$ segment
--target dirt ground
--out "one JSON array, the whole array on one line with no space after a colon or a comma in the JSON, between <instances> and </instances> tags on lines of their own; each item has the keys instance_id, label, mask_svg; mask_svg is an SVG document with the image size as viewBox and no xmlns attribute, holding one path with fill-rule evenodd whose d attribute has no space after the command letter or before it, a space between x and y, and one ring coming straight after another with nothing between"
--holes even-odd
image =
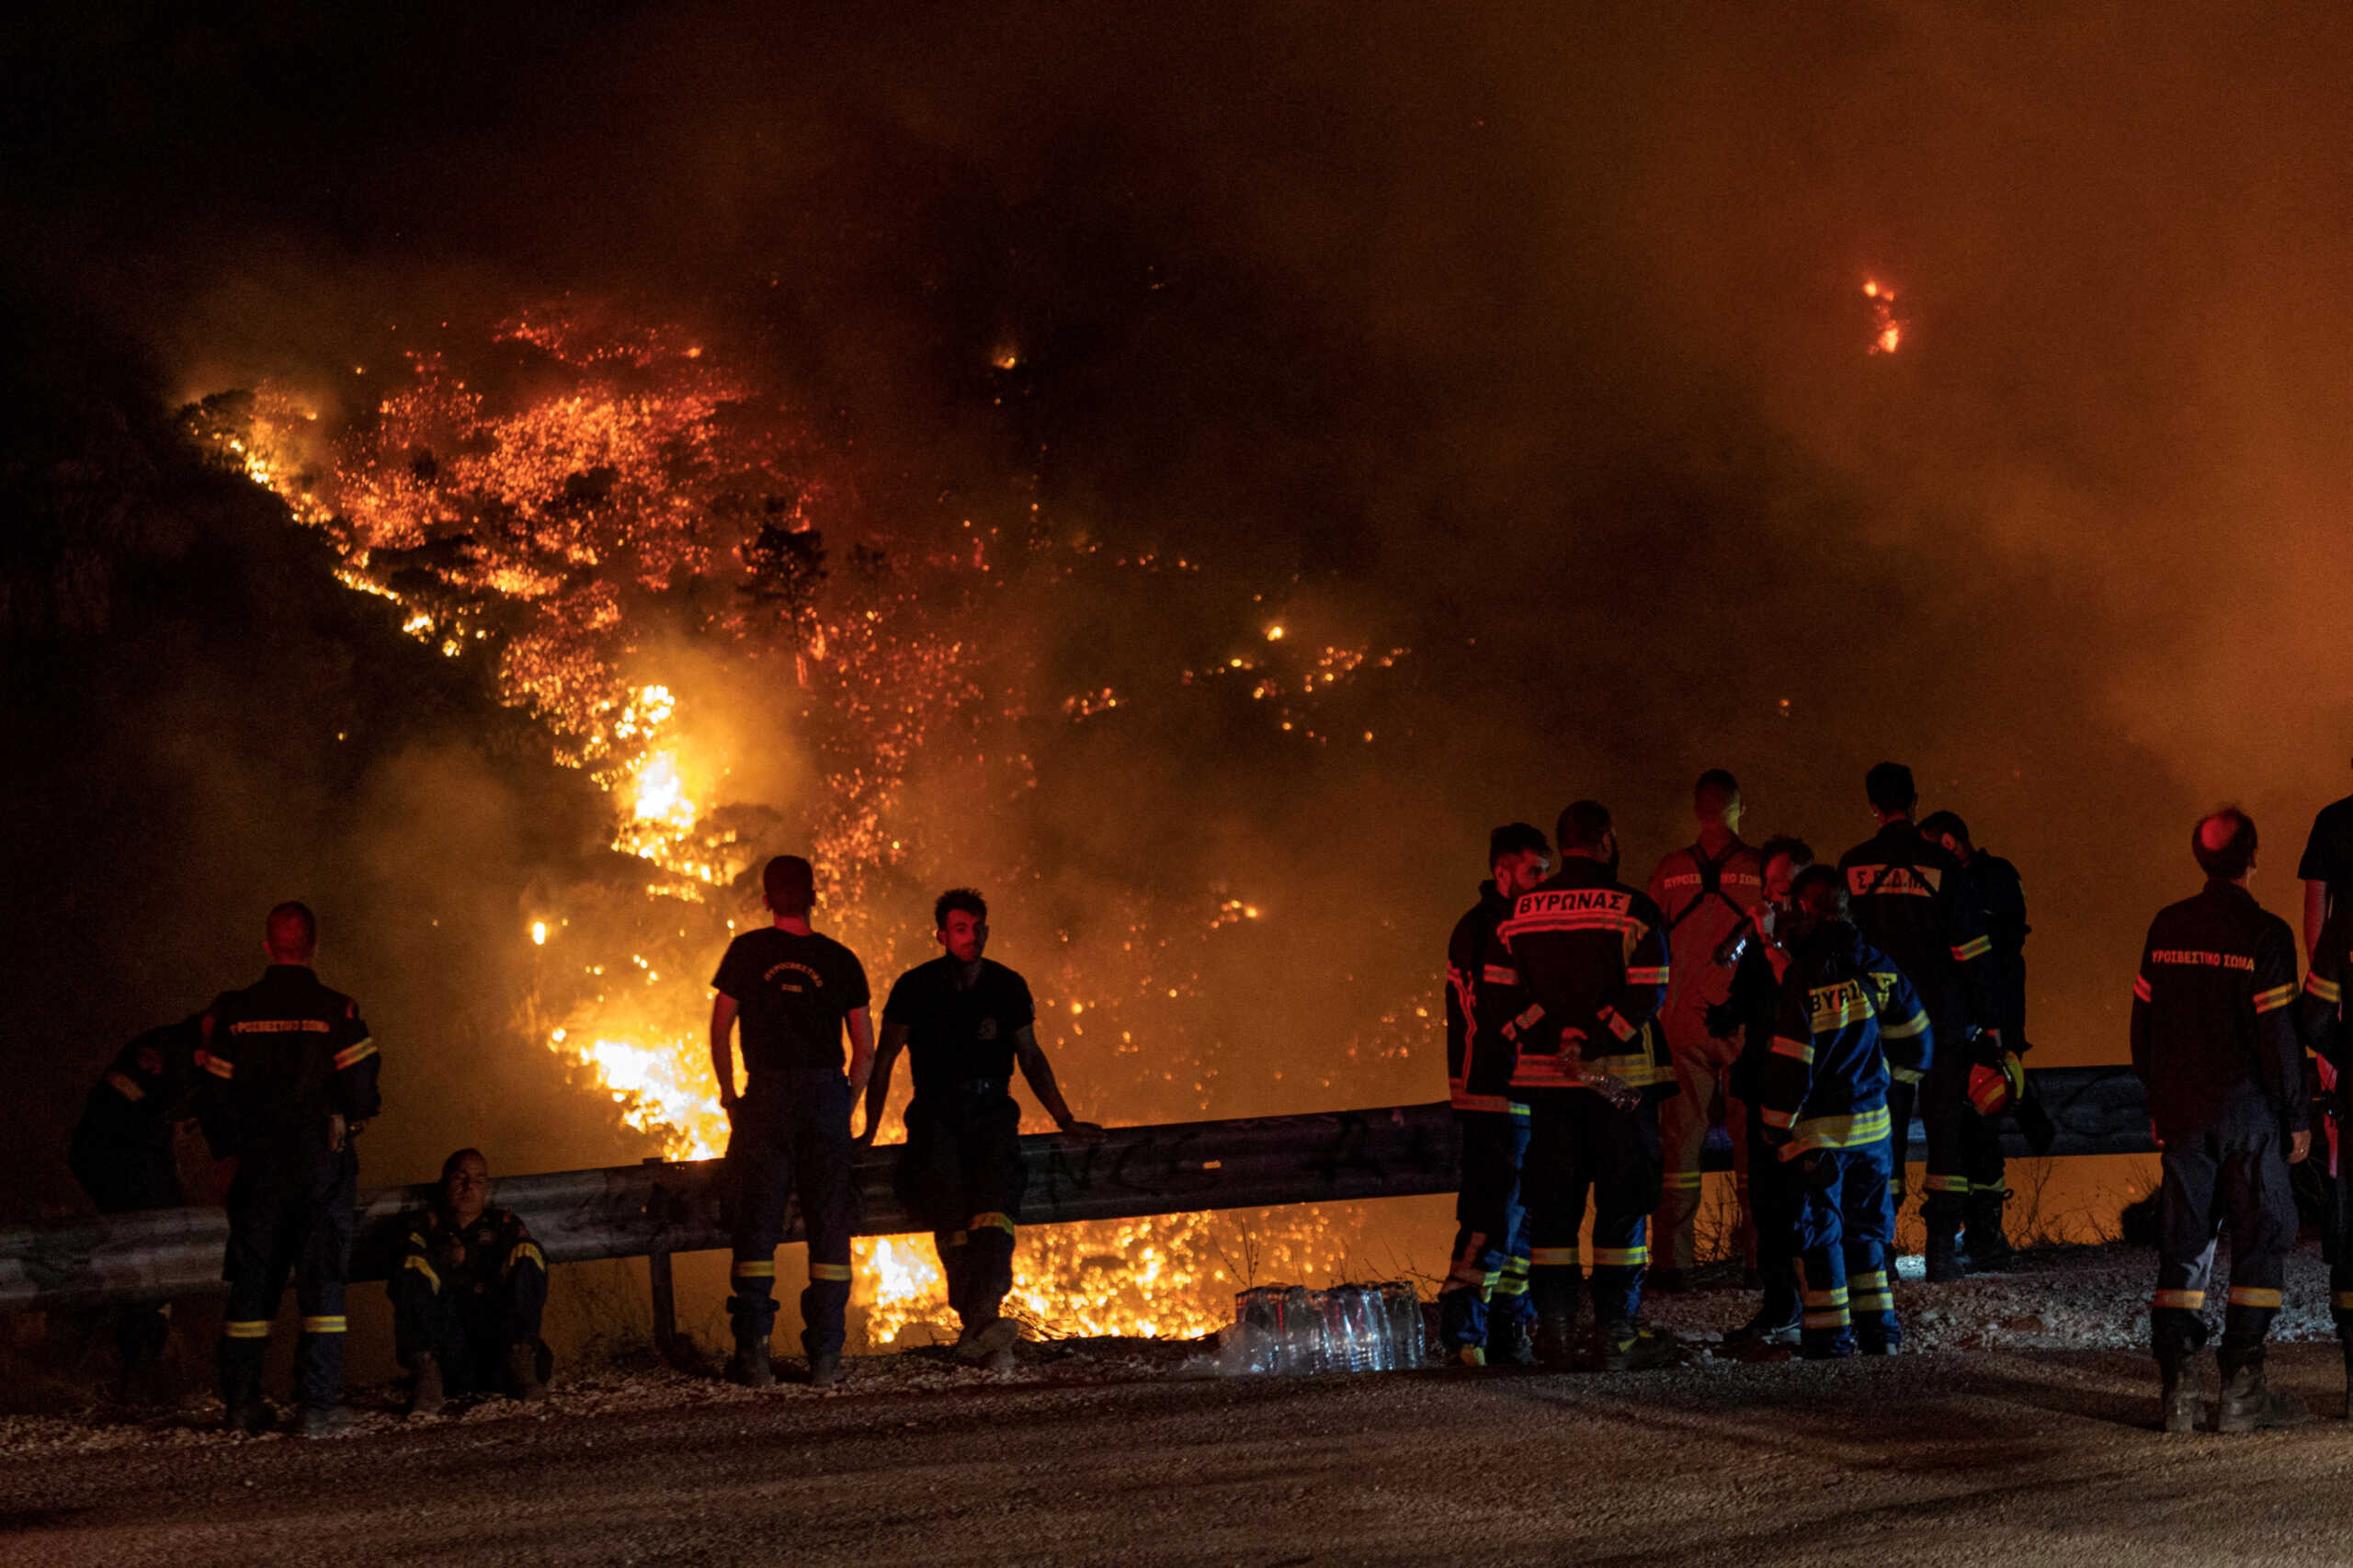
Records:
<instances>
[{"instance_id":1,"label":"dirt ground","mask_svg":"<svg viewBox=\"0 0 2353 1568\"><path fill-rule=\"evenodd\" d=\"M535 1412L495 1400L433 1423L403 1423L378 1390L352 1436L336 1440L233 1439L202 1429L200 1408L132 1423L97 1414L0 1422L0 1562L46 1564L824 1562L1322 1563L1412 1562L1812 1563L2342 1562L2353 1554L2352 1446L2336 1346L2305 1342L2274 1349L2274 1381L2302 1394L2324 1420L2298 1431L2234 1438L2155 1433L2153 1369L2136 1347L2040 1343L2136 1282L2133 1256L2110 1249L1957 1289L1900 1288L1899 1305L1948 1324L1925 1348L1885 1361L1748 1364L1705 1354L1674 1371L1613 1376L1459 1370L1306 1379L1202 1377L1199 1347L1128 1341L1025 1347L1022 1370L1002 1381L922 1353L858 1359L847 1389L825 1396L791 1384L759 1395L665 1371L577 1374ZM1745 1299L1727 1290L1678 1299L1662 1317L1735 1317Z\"/></svg>"}]
</instances>

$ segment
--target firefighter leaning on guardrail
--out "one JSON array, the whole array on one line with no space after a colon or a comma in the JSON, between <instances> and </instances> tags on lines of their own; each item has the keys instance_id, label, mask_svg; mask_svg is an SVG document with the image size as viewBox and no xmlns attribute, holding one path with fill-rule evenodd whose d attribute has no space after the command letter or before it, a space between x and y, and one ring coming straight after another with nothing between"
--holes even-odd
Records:
<instances>
[{"instance_id":1,"label":"firefighter leaning on guardrail","mask_svg":"<svg viewBox=\"0 0 2353 1568\"><path fill-rule=\"evenodd\" d=\"M178 1207L184 1200L174 1152L174 1128L192 1112L190 1078L201 1015L142 1032L119 1051L92 1088L69 1145L69 1168L103 1216ZM115 1332L121 1366L119 1395L127 1403L147 1403L162 1398L161 1364L168 1335L171 1303L149 1301L119 1308Z\"/></svg>"},{"instance_id":2,"label":"firefighter leaning on guardrail","mask_svg":"<svg viewBox=\"0 0 2353 1568\"><path fill-rule=\"evenodd\" d=\"M302 1317L296 1363L296 1395L305 1436L331 1436L349 1424L340 1402L346 1324L345 1302L358 1169L353 1138L378 1110L380 1058L354 1000L324 985L313 971L317 922L307 906L290 902L270 910L264 933L270 965L256 985L222 994L202 1015L197 1056L199 1120L215 1158L229 1163L226 1318L217 1357L227 1427L259 1434L276 1423L260 1384L268 1335L289 1274L293 1274Z\"/></svg>"},{"instance_id":3,"label":"firefighter leaning on guardrail","mask_svg":"<svg viewBox=\"0 0 2353 1568\"><path fill-rule=\"evenodd\" d=\"M1810 1358L1892 1354L1902 1341L1888 1272L1893 1228L1891 1119L1887 1093L1893 1069L1921 1070L1931 1047L1930 1022L1916 993L1893 960L1869 944L1848 918L1844 880L1836 869L1814 865L1795 876L1782 938L1791 956L1768 1058L1763 1065L1758 1109L1768 1144L1796 1177L1797 1240L1803 1262L1802 1353Z\"/></svg>"},{"instance_id":4,"label":"firefighter leaning on guardrail","mask_svg":"<svg viewBox=\"0 0 2353 1568\"><path fill-rule=\"evenodd\" d=\"M396 1352L415 1379L407 1414L426 1416L441 1411L447 1395L498 1391L528 1403L545 1399L551 1358L540 1334L549 1287L546 1259L519 1215L489 1204L490 1176L485 1155L468 1147L451 1153L444 1162L437 1201L412 1218L402 1258L386 1288L394 1311Z\"/></svg>"},{"instance_id":5,"label":"firefighter leaning on guardrail","mask_svg":"<svg viewBox=\"0 0 2353 1568\"><path fill-rule=\"evenodd\" d=\"M1663 915L1647 895L1616 881L1619 850L1609 812L1587 800L1563 812L1557 829L1561 870L1518 898L1498 931L1516 981L1492 986L1483 998L1481 1028L1503 1030L1518 1050L1512 1096L1530 1107L1530 1140L1522 1172L1540 1359L1566 1367L1582 1289L1577 1241L1589 1192L1594 1205L1592 1290L1595 1308L1594 1359L1603 1370L1643 1369L1672 1359L1673 1341L1639 1326L1648 1220L1659 1199L1661 1165L1657 1102L1677 1090L1664 1037L1654 1022L1670 979Z\"/></svg>"},{"instance_id":6,"label":"firefighter leaning on guardrail","mask_svg":"<svg viewBox=\"0 0 2353 1568\"><path fill-rule=\"evenodd\" d=\"M1449 941L1446 1006L1449 1096L1461 1141L1458 1221L1449 1275L1438 1297L1441 1341L1451 1354L1470 1364L1533 1362L1535 1312L1529 1296L1528 1240L1519 1183L1529 1136L1529 1108L1509 1093L1517 1052L1499 1030L1480 1028L1478 997L1488 983L1516 983L1517 976L1495 932L1518 895L1541 882L1549 868L1550 846L1540 829L1517 822L1490 832L1490 880L1481 886L1479 902L1457 922Z\"/></svg>"},{"instance_id":7,"label":"firefighter leaning on guardrail","mask_svg":"<svg viewBox=\"0 0 2353 1568\"><path fill-rule=\"evenodd\" d=\"M2340 903L2329 913L2315 939L2299 1010L2300 1031L2307 1046L2319 1055L2329 1119L2327 1153L2332 1201L2324 1238L2331 1270L2332 1314L2346 1359L2348 1419L2353 1419L2353 1181L2347 1156L2346 1133L2353 1106L2353 1084L2347 1084L2347 1067L2353 1065L2353 1039L2349 1039L2346 993L2353 983L2353 902Z\"/></svg>"},{"instance_id":8,"label":"firefighter leaning on guardrail","mask_svg":"<svg viewBox=\"0 0 2353 1568\"><path fill-rule=\"evenodd\" d=\"M2132 1063L2145 1085L2162 1166L2159 1276L2150 1314L2154 1351L2163 1374L2163 1425L2169 1433L2193 1431L2202 1410L2197 1357L2210 1332L2203 1313L2219 1229L2227 1221L2233 1243L2229 1299L2219 1358L2224 1382L2215 1429L2233 1433L2295 1424L2307 1418L2297 1400L2265 1388L2264 1343L2280 1302L2286 1259L2299 1232L2288 1166L2306 1157L2310 1140L2301 1042L2290 1006L2297 995L2295 940L2285 922L2263 910L2245 885L2256 858L2256 827L2244 812L2227 807L2203 819L2192 832L2192 853L2208 878L2204 892L2161 910L2150 927L2134 987L2131 1028Z\"/></svg>"}]
</instances>

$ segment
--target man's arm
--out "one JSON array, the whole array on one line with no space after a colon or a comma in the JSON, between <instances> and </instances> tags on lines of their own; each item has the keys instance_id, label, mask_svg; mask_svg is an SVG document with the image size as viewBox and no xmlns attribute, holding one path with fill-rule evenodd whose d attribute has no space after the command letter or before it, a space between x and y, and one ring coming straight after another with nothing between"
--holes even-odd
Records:
<instances>
[{"instance_id":1,"label":"man's arm","mask_svg":"<svg viewBox=\"0 0 2353 1568\"><path fill-rule=\"evenodd\" d=\"M1016 1059L1020 1071L1041 1105L1052 1118L1062 1132L1098 1142L1104 1135L1099 1124L1078 1121L1070 1111L1060 1092L1050 1063L1030 1025L1023 1025L1015 1034Z\"/></svg>"},{"instance_id":2,"label":"man's arm","mask_svg":"<svg viewBox=\"0 0 2353 1568\"><path fill-rule=\"evenodd\" d=\"M846 1020L851 1049L847 1077L848 1089L854 1100L864 1093L874 1066L876 1049L869 1008L861 1006L847 1015Z\"/></svg>"},{"instance_id":3,"label":"man's arm","mask_svg":"<svg viewBox=\"0 0 2353 1568\"><path fill-rule=\"evenodd\" d=\"M1606 1004L1596 1012L1598 1022L1616 1037L1617 1045L1601 1044L1601 1053L1623 1048L1637 1039L1643 1025L1655 1017L1664 1006L1670 978L1670 958L1662 915L1646 897L1632 905L1631 911L1640 928L1625 955L1624 985L1614 1005ZM1587 1056L1597 1053L1588 1046Z\"/></svg>"},{"instance_id":4,"label":"man's arm","mask_svg":"<svg viewBox=\"0 0 2353 1568\"><path fill-rule=\"evenodd\" d=\"M2283 925L2274 922L2256 948L2252 1001L2256 1015L2261 1061L2275 1104L2290 1136L2290 1163L2302 1160L2309 1150L2309 1107L2304 1088L2302 1043L2295 1028L2292 1005L2298 993L2296 958Z\"/></svg>"},{"instance_id":5,"label":"man's arm","mask_svg":"<svg viewBox=\"0 0 2353 1568\"><path fill-rule=\"evenodd\" d=\"M732 1112L737 1098L733 1072L732 1036L738 1010L737 1000L722 993L714 994L710 1027L710 1058L722 1109Z\"/></svg>"},{"instance_id":6,"label":"man's arm","mask_svg":"<svg viewBox=\"0 0 2353 1568\"><path fill-rule=\"evenodd\" d=\"M863 1131L858 1134L857 1142L863 1145L871 1144L879 1129L881 1118L887 1101L892 1071L896 1060L905 1046L910 1033L906 1025L889 1022L886 1017L879 1046L874 1051L870 1076L863 1085L865 1116Z\"/></svg>"},{"instance_id":7,"label":"man's arm","mask_svg":"<svg viewBox=\"0 0 2353 1568\"><path fill-rule=\"evenodd\" d=\"M2304 895L2302 932L2305 949L2308 955L2316 950L2325 920L2327 900L2328 883L2325 881L2304 880Z\"/></svg>"},{"instance_id":8,"label":"man's arm","mask_svg":"<svg viewBox=\"0 0 2353 1568\"><path fill-rule=\"evenodd\" d=\"M1815 1045L1805 972L1793 968L1783 983L1769 1053L1762 1065L1759 1108L1766 1141L1775 1145L1785 1144L1811 1091Z\"/></svg>"}]
</instances>

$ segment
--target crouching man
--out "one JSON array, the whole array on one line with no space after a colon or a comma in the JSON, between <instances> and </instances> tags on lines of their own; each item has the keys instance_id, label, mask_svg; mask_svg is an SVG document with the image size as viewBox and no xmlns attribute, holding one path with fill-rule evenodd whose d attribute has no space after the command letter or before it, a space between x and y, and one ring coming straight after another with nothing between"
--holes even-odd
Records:
<instances>
[{"instance_id":1,"label":"crouching man","mask_svg":"<svg viewBox=\"0 0 2353 1568\"><path fill-rule=\"evenodd\" d=\"M525 1402L545 1399L551 1357L539 1334L549 1288L545 1259L518 1215L489 1204L490 1176L484 1154L468 1147L445 1160L438 1199L412 1226L404 1257L388 1288L394 1312L396 1349L415 1378L409 1415L438 1414L449 1395L496 1392Z\"/></svg>"}]
</instances>

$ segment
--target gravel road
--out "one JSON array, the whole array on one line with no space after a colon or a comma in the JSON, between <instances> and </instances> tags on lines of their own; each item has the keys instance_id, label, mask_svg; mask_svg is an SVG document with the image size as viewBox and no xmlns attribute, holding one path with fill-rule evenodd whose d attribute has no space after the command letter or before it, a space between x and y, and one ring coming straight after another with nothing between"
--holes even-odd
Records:
<instances>
[{"instance_id":1,"label":"gravel road","mask_svg":"<svg viewBox=\"0 0 2353 1568\"><path fill-rule=\"evenodd\" d=\"M138 1425L85 1417L0 1422L0 1562L45 1564L415 1563L1322 1563L1396 1562L1822 1563L2341 1562L2353 1554L2352 1447L2333 1344L2277 1348L2273 1374L2326 1418L2300 1431L2235 1438L2156 1435L2152 1369L2138 1349L2033 1344L2132 1272L2133 1256L2109 1251L1944 1292L1901 1290L1904 1306L1962 1324L1925 1350L1878 1362L1749 1364L1705 1357L1678 1370L1610 1377L1461 1370L1294 1380L1187 1377L1190 1348L1118 1342L1040 1348L1003 1382L921 1354L864 1359L844 1392L747 1392L663 1372L575 1378L542 1413L491 1401L458 1417L411 1425L378 1410L341 1440L232 1439L199 1429L194 1412ZM2048 1315L2043 1329L1968 1330L1970 1295L2014 1320ZM1728 1292L1677 1300L1671 1316L1734 1315L1741 1300ZM2041 1311L2015 1311L2018 1290L2045 1293Z\"/></svg>"}]
</instances>

